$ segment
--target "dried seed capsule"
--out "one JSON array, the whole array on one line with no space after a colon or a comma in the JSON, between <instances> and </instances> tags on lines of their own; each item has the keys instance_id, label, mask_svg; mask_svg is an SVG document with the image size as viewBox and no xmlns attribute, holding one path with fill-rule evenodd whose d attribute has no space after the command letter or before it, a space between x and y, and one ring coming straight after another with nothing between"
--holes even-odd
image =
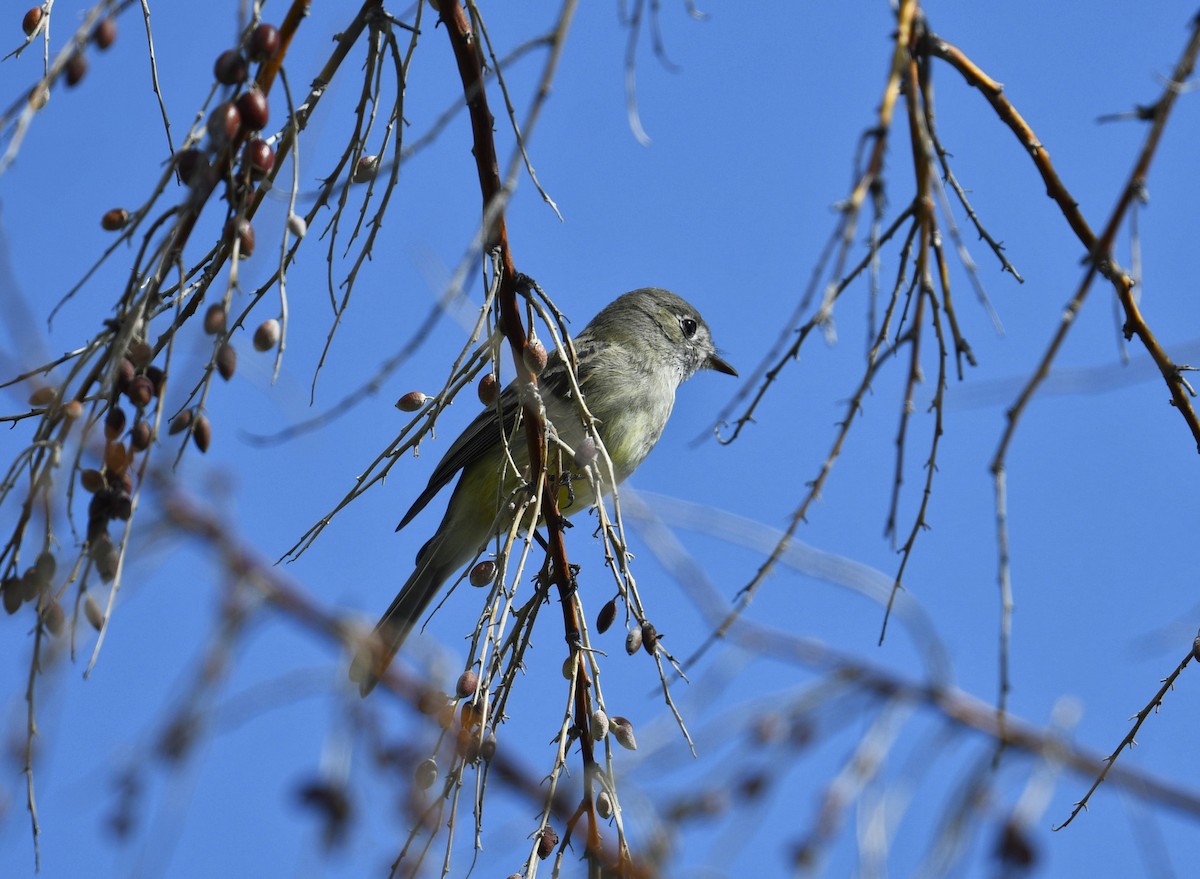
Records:
<instances>
[{"instance_id":1,"label":"dried seed capsule","mask_svg":"<svg viewBox=\"0 0 1200 879\"><path fill-rule=\"evenodd\" d=\"M610 725L609 719L605 711L601 709L597 709L591 713L589 720L589 729L592 739L598 742L606 737L609 731Z\"/></svg>"},{"instance_id":2,"label":"dried seed capsule","mask_svg":"<svg viewBox=\"0 0 1200 879\"><path fill-rule=\"evenodd\" d=\"M105 436L107 440L115 440L124 432L127 422L127 416L123 409L119 406L111 406L105 417Z\"/></svg>"},{"instance_id":3,"label":"dried seed capsule","mask_svg":"<svg viewBox=\"0 0 1200 879\"><path fill-rule=\"evenodd\" d=\"M237 99L236 108L240 116L242 125L249 130L260 130L266 127L269 119L269 106L266 96L258 88L252 88L245 92Z\"/></svg>"},{"instance_id":4,"label":"dried seed capsule","mask_svg":"<svg viewBox=\"0 0 1200 879\"><path fill-rule=\"evenodd\" d=\"M248 66L244 57L236 50L231 49L223 52L218 56L214 65L214 75L217 81L224 85L239 85L246 80L248 73Z\"/></svg>"},{"instance_id":5,"label":"dried seed capsule","mask_svg":"<svg viewBox=\"0 0 1200 879\"><path fill-rule=\"evenodd\" d=\"M117 30L115 21L111 16L103 19L97 26L93 33L93 39L98 48L102 50L106 50L111 47L115 41L117 34Z\"/></svg>"},{"instance_id":6,"label":"dried seed capsule","mask_svg":"<svg viewBox=\"0 0 1200 879\"><path fill-rule=\"evenodd\" d=\"M62 634L65 624L65 614L61 605L57 600L52 600L42 611L42 620L52 635L56 637Z\"/></svg>"},{"instance_id":7,"label":"dried seed capsule","mask_svg":"<svg viewBox=\"0 0 1200 879\"><path fill-rule=\"evenodd\" d=\"M41 7L33 7L28 9L23 18L22 25L22 29L27 36L31 36L38 30L43 18L43 11Z\"/></svg>"},{"instance_id":8,"label":"dried seed capsule","mask_svg":"<svg viewBox=\"0 0 1200 879\"><path fill-rule=\"evenodd\" d=\"M120 441L110 440L105 447L104 458L104 464L110 474L118 474L125 471L129 463L128 454L124 445Z\"/></svg>"},{"instance_id":9,"label":"dried seed capsule","mask_svg":"<svg viewBox=\"0 0 1200 879\"><path fill-rule=\"evenodd\" d=\"M43 407L51 405L57 400L58 396L57 392L53 387L47 386L42 386L33 391L28 399L30 405L34 407Z\"/></svg>"},{"instance_id":10,"label":"dried seed capsule","mask_svg":"<svg viewBox=\"0 0 1200 879\"><path fill-rule=\"evenodd\" d=\"M531 338L527 343L525 350L523 353L523 359L526 366L535 376L540 374L546 366L548 361L548 356L545 348L540 341Z\"/></svg>"},{"instance_id":11,"label":"dried seed capsule","mask_svg":"<svg viewBox=\"0 0 1200 879\"><path fill-rule=\"evenodd\" d=\"M48 582L40 579L37 575L36 568L30 567L23 572L20 582L21 584L21 592L23 601L30 601L36 598L43 590L49 586Z\"/></svg>"},{"instance_id":12,"label":"dried seed capsule","mask_svg":"<svg viewBox=\"0 0 1200 879\"><path fill-rule=\"evenodd\" d=\"M459 698L468 698L473 697L477 689L479 680L478 675L475 671L468 669L461 674L456 684L456 693Z\"/></svg>"},{"instance_id":13,"label":"dried seed capsule","mask_svg":"<svg viewBox=\"0 0 1200 879\"><path fill-rule=\"evenodd\" d=\"M253 344L255 349L261 352L271 350L278 345L280 338L280 323L274 319L270 319L261 323L255 331L253 338Z\"/></svg>"},{"instance_id":14,"label":"dried seed capsule","mask_svg":"<svg viewBox=\"0 0 1200 879\"><path fill-rule=\"evenodd\" d=\"M658 644L659 636L654 626L649 622L644 622L641 627L642 641L642 645L648 654L653 655L656 651Z\"/></svg>"},{"instance_id":15,"label":"dried seed capsule","mask_svg":"<svg viewBox=\"0 0 1200 879\"><path fill-rule=\"evenodd\" d=\"M47 550L40 553L35 561L34 569L38 578L46 582L51 581L54 577L56 572L57 564L55 556Z\"/></svg>"},{"instance_id":16,"label":"dried seed capsule","mask_svg":"<svg viewBox=\"0 0 1200 879\"><path fill-rule=\"evenodd\" d=\"M110 582L115 578L120 558L119 552L107 534L105 533L91 543L89 553L99 575L104 582Z\"/></svg>"},{"instance_id":17,"label":"dried seed capsule","mask_svg":"<svg viewBox=\"0 0 1200 879\"><path fill-rule=\"evenodd\" d=\"M21 594L21 582L19 578L13 577L9 577L4 579L0 587L0 593L2 593L3 605L6 612L10 615L14 614L20 607L23 602L23 598Z\"/></svg>"},{"instance_id":18,"label":"dried seed capsule","mask_svg":"<svg viewBox=\"0 0 1200 879\"><path fill-rule=\"evenodd\" d=\"M610 722L610 730L617 741L621 746L629 750L636 750L637 746L632 724L627 718L620 716L613 716Z\"/></svg>"},{"instance_id":19,"label":"dried seed capsule","mask_svg":"<svg viewBox=\"0 0 1200 879\"><path fill-rule=\"evenodd\" d=\"M298 238L303 238L307 231L307 224L304 218L296 214L290 214L287 219L287 227L290 232Z\"/></svg>"},{"instance_id":20,"label":"dried seed capsule","mask_svg":"<svg viewBox=\"0 0 1200 879\"><path fill-rule=\"evenodd\" d=\"M135 367L139 369L144 368L149 365L153 357L153 349L147 342L140 340L135 340L129 344L127 355L129 359Z\"/></svg>"},{"instance_id":21,"label":"dried seed capsule","mask_svg":"<svg viewBox=\"0 0 1200 879\"><path fill-rule=\"evenodd\" d=\"M243 163L255 179L265 176L273 168L275 157L274 151L266 141L260 138L254 138L247 142L243 154Z\"/></svg>"},{"instance_id":22,"label":"dried seed capsule","mask_svg":"<svg viewBox=\"0 0 1200 879\"><path fill-rule=\"evenodd\" d=\"M143 451L149 447L152 437L152 429L147 421L139 419L134 425L130 432L130 446L137 451Z\"/></svg>"},{"instance_id":23,"label":"dried seed capsule","mask_svg":"<svg viewBox=\"0 0 1200 879\"><path fill-rule=\"evenodd\" d=\"M480 562L473 567L469 575L469 581L472 586L479 587L483 587L491 585L495 580L497 572L497 566L495 562L491 560L486 560Z\"/></svg>"},{"instance_id":24,"label":"dried seed capsule","mask_svg":"<svg viewBox=\"0 0 1200 879\"><path fill-rule=\"evenodd\" d=\"M93 494L104 488L104 480L99 470L87 469L80 472L80 478L81 486L88 492Z\"/></svg>"},{"instance_id":25,"label":"dried seed capsule","mask_svg":"<svg viewBox=\"0 0 1200 879\"><path fill-rule=\"evenodd\" d=\"M196 416L192 436L193 441L198 450L202 453L206 453L210 445L211 439L211 426L209 421L204 414Z\"/></svg>"},{"instance_id":26,"label":"dried seed capsule","mask_svg":"<svg viewBox=\"0 0 1200 879\"><path fill-rule=\"evenodd\" d=\"M602 790L597 794L595 802L596 810L600 818L606 820L612 817L613 811L612 803L608 793Z\"/></svg>"},{"instance_id":27,"label":"dried seed capsule","mask_svg":"<svg viewBox=\"0 0 1200 879\"><path fill-rule=\"evenodd\" d=\"M69 421L75 421L83 415L83 407L79 400L70 400L63 406L63 416Z\"/></svg>"},{"instance_id":28,"label":"dried seed capsule","mask_svg":"<svg viewBox=\"0 0 1200 879\"><path fill-rule=\"evenodd\" d=\"M227 101L217 106L209 116L206 127L213 144L219 147L235 137L239 130L241 123L241 117L238 109L233 102Z\"/></svg>"},{"instance_id":29,"label":"dried seed capsule","mask_svg":"<svg viewBox=\"0 0 1200 879\"><path fill-rule=\"evenodd\" d=\"M187 430L190 426L194 416L192 410L184 410L177 415L170 423L168 431L171 436Z\"/></svg>"},{"instance_id":30,"label":"dried seed capsule","mask_svg":"<svg viewBox=\"0 0 1200 879\"><path fill-rule=\"evenodd\" d=\"M410 412L419 410L425 403L429 399L427 395L419 391L412 391L402 396L396 403L396 407L402 411Z\"/></svg>"},{"instance_id":31,"label":"dried seed capsule","mask_svg":"<svg viewBox=\"0 0 1200 879\"><path fill-rule=\"evenodd\" d=\"M625 647L627 654L632 655L636 653L642 644L642 632L640 628L632 629L627 635Z\"/></svg>"},{"instance_id":32,"label":"dried seed capsule","mask_svg":"<svg viewBox=\"0 0 1200 879\"><path fill-rule=\"evenodd\" d=\"M210 168L207 158L202 151L193 148L180 151L176 156L176 170L182 182L188 186L192 186L206 175Z\"/></svg>"},{"instance_id":33,"label":"dried seed capsule","mask_svg":"<svg viewBox=\"0 0 1200 879\"><path fill-rule=\"evenodd\" d=\"M258 25L251 34L247 44L247 52L251 60L257 62L265 61L276 53L280 46L280 34L278 29L272 25L264 23Z\"/></svg>"},{"instance_id":34,"label":"dried seed capsule","mask_svg":"<svg viewBox=\"0 0 1200 879\"><path fill-rule=\"evenodd\" d=\"M435 759L431 757L423 761L417 767L414 774L414 778L415 782L419 788L427 790L437 781L438 775L438 767Z\"/></svg>"},{"instance_id":35,"label":"dried seed capsule","mask_svg":"<svg viewBox=\"0 0 1200 879\"><path fill-rule=\"evenodd\" d=\"M131 382L126 392L127 397L138 409L142 409L150 402L154 395L154 385L151 379L145 375L138 375Z\"/></svg>"},{"instance_id":36,"label":"dried seed capsule","mask_svg":"<svg viewBox=\"0 0 1200 879\"><path fill-rule=\"evenodd\" d=\"M540 859L544 860L552 854L559 841L559 837L556 831L550 826L546 826L540 831L538 846L538 855Z\"/></svg>"},{"instance_id":37,"label":"dried seed capsule","mask_svg":"<svg viewBox=\"0 0 1200 879\"><path fill-rule=\"evenodd\" d=\"M492 406L495 402L499 394L498 381L494 374L489 372L483 375L480 380L477 387L477 391L480 402L486 406Z\"/></svg>"},{"instance_id":38,"label":"dried seed capsule","mask_svg":"<svg viewBox=\"0 0 1200 879\"><path fill-rule=\"evenodd\" d=\"M217 370L223 379L227 381L231 379L235 373L237 362L237 353L235 348L229 342L225 342L219 348L215 357Z\"/></svg>"},{"instance_id":39,"label":"dried seed capsule","mask_svg":"<svg viewBox=\"0 0 1200 879\"><path fill-rule=\"evenodd\" d=\"M598 633L602 634L610 628L615 619L617 608L617 600L615 597L603 606L597 617L597 629Z\"/></svg>"},{"instance_id":40,"label":"dried seed capsule","mask_svg":"<svg viewBox=\"0 0 1200 879\"><path fill-rule=\"evenodd\" d=\"M217 303L209 306L205 313L204 322L204 329L207 334L211 335L215 335L224 331L226 326L227 316L225 308L222 303Z\"/></svg>"},{"instance_id":41,"label":"dried seed capsule","mask_svg":"<svg viewBox=\"0 0 1200 879\"><path fill-rule=\"evenodd\" d=\"M378 155L362 155L357 161L350 180L354 183L362 183L367 182L373 178L378 171L380 160Z\"/></svg>"},{"instance_id":42,"label":"dried seed capsule","mask_svg":"<svg viewBox=\"0 0 1200 879\"><path fill-rule=\"evenodd\" d=\"M73 87L83 80L88 68L88 64L85 56L81 53L76 53L69 58L65 66L65 74L66 82L69 87Z\"/></svg>"},{"instance_id":43,"label":"dried seed capsule","mask_svg":"<svg viewBox=\"0 0 1200 879\"><path fill-rule=\"evenodd\" d=\"M102 630L105 620L105 616L98 603L89 592L86 597L84 603L84 614L88 622L98 631Z\"/></svg>"},{"instance_id":44,"label":"dried seed capsule","mask_svg":"<svg viewBox=\"0 0 1200 879\"><path fill-rule=\"evenodd\" d=\"M165 385L166 375L162 369L152 364L145 367L144 376L151 381L154 396L161 397Z\"/></svg>"},{"instance_id":45,"label":"dried seed capsule","mask_svg":"<svg viewBox=\"0 0 1200 879\"><path fill-rule=\"evenodd\" d=\"M233 217L226 223L225 232L225 237L232 247L235 237L238 245L240 258L246 258L253 254L255 246L255 234L251 223L245 217Z\"/></svg>"},{"instance_id":46,"label":"dried seed capsule","mask_svg":"<svg viewBox=\"0 0 1200 879\"><path fill-rule=\"evenodd\" d=\"M116 372L115 379L116 388L119 392L123 392L128 388L129 384L136 375L136 368L132 362L127 357L122 359Z\"/></svg>"},{"instance_id":47,"label":"dried seed capsule","mask_svg":"<svg viewBox=\"0 0 1200 879\"><path fill-rule=\"evenodd\" d=\"M127 224L129 217L129 212L123 208L113 208L106 212L101 219L101 225L104 230L109 231L116 231L121 229Z\"/></svg>"}]
</instances>

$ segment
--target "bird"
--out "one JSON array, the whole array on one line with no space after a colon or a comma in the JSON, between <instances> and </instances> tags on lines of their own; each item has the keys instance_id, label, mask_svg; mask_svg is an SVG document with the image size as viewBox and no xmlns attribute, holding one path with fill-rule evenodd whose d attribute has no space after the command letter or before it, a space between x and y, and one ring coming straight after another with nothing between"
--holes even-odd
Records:
<instances>
[{"instance_id":1,"label":"bird","mask_svg":"<svg viewBox=\"0 0 1200 879\"><path fill-rule=\"evenodd\" d=\"M708 324L687 300L663 288L645 287L623 294L601 310L574 340L578 386L613 465L613 474L618 484L636 470L657 443L672 412L677 388L698 371L707 369L737 377L737 371L717 353ZM378 622L371 637L362 641L350 666L350 677L364 697L372 690L446 581L476 558L493 536L511 527L514 511L510 501L523 484L530 457L523 431L517 431L522 405L521 392L515 380L502 391L497 402L482 411L448 448L425 487L397 526L397 531L408 525L453 478L460 474L438 529L417 553L414 570ZM563 350L551 353L538 379L538 392L544 407L548 435L558 440L547 444L547 472L560 478L560 512L567 517L596 503L580 455L560 454L560 449L575 450L589 442L582 409L575 400ZM603 483L602 493L609 494L613 486Z\"/></svg>"}]
</instances>

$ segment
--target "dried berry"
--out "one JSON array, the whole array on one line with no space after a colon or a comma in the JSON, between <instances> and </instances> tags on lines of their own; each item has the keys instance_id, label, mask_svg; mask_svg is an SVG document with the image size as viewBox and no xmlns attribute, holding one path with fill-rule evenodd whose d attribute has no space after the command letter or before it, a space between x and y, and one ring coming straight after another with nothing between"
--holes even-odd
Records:
<instances>
[{"instance_id":1,"label":"dried berry","mask_svg":"<svg viewBox=\"0 0 1200 879\"><path fill-rule=\"evenodd\" d=\"M408 412L419 410L425 403L429 399L427 395L419 391L412 391L402 396L395 405L398 409Z\"/></svg>"},{"instance_id":2,"label":"dried berry","mask_svg":"<svg viewBox=\"0 0 1200 879\"><path fill-rule=\"evenodd\" d=\"M266 127L269 117L269 105L266 97L258 88L254 88L242 94L237 100L236 108L240 115L242 125L249 130L260 130Z\"/></svg>"},{"instance_id":3,"label":"dried berry","mask_svg":"<svg viewBox=\"0 0 1200 879\"><path fill-rule=\"evenodd\" d=\"M240 112L233 102L227 101L217 106L210 115L207 122L207 131L214 145L220 146L237 136L241 123Z\"/></svg>"},{"instance_id":4,"label":"dried berry","mask_svg":"<svg viewBox=\"0 0 1200 879\"><path fill-rule=\"evenodd\" d=\"M603 606L597 617L597 631L602 634L610 628L615 619L617 608L617 599L615 597Z\"/></svg>"},{"instance_id":5,"label":"dried berry","mask_svg":"<svg viewBox=\"0 0 1200 879\"><path fill-rule=\"evenodd\" d=\"M46 582L53 580L57 569L57 564L55 556L47 550L40 553L35 561L34 569L38 578Z\"/></svg>"},{"instance_id":6,"label":"dried berry","mask_svg":"<svg viewBox=\"0 0 1200 879\"><path fill-rule=\"evenodd\" d=\"M523 359L526 366L534 375L538 375L543 371L547 364L548 360L548 356L545 348L540 341L531 338L527 343L525 350L523 353Z\"/></svg>"},{"instance_id":7,"label":"dried berry","mask_svg":"<svg viewBox=\"0 0 1200 879\"><path fill-rule=\"evenodd\" d=\"M353 172L351 176L351 182L356 183L362 183L367 182L375 176L378 170L380 162L379 156L375 155L362 155L357 161Z\"/></svg>"},{"instance_id":8,"label":"dried berry","mask_svg":"<svg viewBox=\"0 0 1200 879\"><path fill-rule=\"evenodd\" d=\"M483 587L491 585L495 580L497 572L497 566L495 562L491 560L486 560L480 562L473 567L469 575L469 581L472 586L479 587Z\"/></svg>"},{"instance_id":9,"label":"dried berry","mask_svg":"<svg viewBox=\"0 0 1200 879\"><path fill-rule=\"evenodd\" d=\"M83 407L81 402L77 400L70 400L63 406L63 416L69 421L74 421L83 415Z\"/></svg>"},{"instance_id":10,"label":"dried berry","mask_svg":"<svg viewBox=\"0 0 1200 879\"><path fill-rule=\"evenodd\" d=\"M53 387L47 386L42 386L33 391L28 399L30 405L34 407L44 407L53 404L57 399L57 392Z\"/></svg>"},{"instance_id":11,"label":"dried berry","mask_svg":"<svg viewBox=\"0 0 1200 879\"><path fill-rule=\"evenodd\" d=\"M127 397L138 409L142 409L150 402L154 395L154 382L145 375L138 375L131 382L126 392Z\"/></svg>"},{"instance_id":12,"label":"dried berry","mask_svg":"<svg viewBox=\"0 0 1200 879\"><path fill-rule=\"evenodd\" d=\"M65 626L65 614L61 605L57 600L49 602L42 611L42 619L47 628L53 636L60 636Z\"/></svg>"},{"instance_id":13,"label":"dried berry","mask_svg":"<svg viewBox=\"0 0 1200 879\"><path fill-rule=\"evenodd\" d=\"M102 20L97 26L93 33L93 39L97 47L102 50L106 50L112 46L116 39L117 35L117 30L115 20L110 16Z\"/></svg>"},{"instance_id":14,"label":"dried berry","mask_svg":"<svg viewBox=\"0 0 1200 879\"><path fill-rule=\"evenodd\" d=\"M152 359L153 355L153 349L147 342L140 340L136 340L130 343L127 352L127 356L136 368L140 369L146 367Z\"/></svg>"},{"instance_id":15,"label":"dried berry","mask_svg":"<svg viewBox=\"0 0 1200 879\"><path fill-rule=\"evenodd\" d=\"M121 229L127 224L129 217L129 212L123 208L113 208L106 212L101 219L101 225L104 230L109 231L116 231Z\"/></svg>"},{"instance_id":16,"label":"dried berry","mask_svg":"<svg viewBox=\"0 0 1200 879\"><path fill-rule=\"evenodd\" d=\"M176 156L176 168L182 182L188 186L192 186L209 172L210 168L208 160L204 153L198 149L190 148L179 152Z\"/></svg>"},{"instance_id":17,"label":"dried berry","mask_svg":"<svg viewBox=\"0 0 1200 879\"><path fill-rule=\"evenodd\" d=\"M4 579L0 587L2 593L4 610L10 615L14 614L20 607L23 601L21 593L21 581L15 577L10 577Z\"/></svg>"},{"instance_id":18,"label":"dried berry","mask_svg":"<svg viewBox=\"0 0 1200 879\"><path fill-rule=\"evenodd\" d=\"M116 575L120 557L119 551L105 532L91 543L89 550L90 557L99 575L104 582L111 582Z\"/></svg>"},{"instance_id":19,"label":"dried berry","mask_svg":"<svg viewBox=\"0 0 1200 879\"><path fill-rule=\"evenodd\" d=\"M192 410L184 410L177 415L170 423L168 432L171 436L182 432L189 428L193 419L193 414Z\"/></svg>"},{"instance_id":20,"label":"dried berry","mask_svg":"<svg viewBox=\"0 0 1200 879\"><path fill-rule=\"evenodd\" d=\"M642 645L648 654L653 655L656 651L658 643L659 637L655 627L649 622L644 622L641 627L642 641Z\"/></svg>"},{"instance_id":21,"label":"dried berry","mask_svg":"<svg viewBox=\"0 0 1200 879\"><path fill-rule=\"evenodd\" d=\"M228 342L224 342L219 348L215 358L217 370L223 379L227 381L231 379L235 373L237 362L237 352L233 345Z\"/></svg>"},{"instance_id":22,"label":"dried berry","mask_svg":"<svg viewBox=\"0 0 1200 879\"><path fill-rule=\"evenodd\" d=\"M497 745L497 738L493 729L487 729L484 734L483 739L479 747L479 754L484 760L489 761L495 756Z\"/></svg>"},{"instance_id":23,"label":"dried berry","mask_svg":"<svg viewBox=\"0 0 1200 879\"><path fill-rule=\"evenodd\" d=\"M107 440L115 440L124 432L127 422L127 418L126 414L122 408L118 406L111 406L105 417L105 435Z\"/></svg>"},{"instance_id":24,"label":"dried berry","mask_svg":"<svg viewBox=\"0 0 1200 879\"><path fill-rule=\"evenodd\" d=\"M552 854L559 841L559 837L556 831L550 826L546 826L541 831L539 835L538 848L538 855L540 859L544 860Z\"/></svg>"},{"instance_id":25,"label":"dried berry","mask_svg":"<svg viewBox=\"0 0 1200 879\"><path fill-rule=\"evenodd\" d=\"M255 243L255 234L252 226L248 220L243 217L233 217L227 223L225 229L226 240L232 245L236 236L240 258L246 258L253 254Z\"/></svg>"},{"instance_id":26,"label":"dried berry","mask_svg":"<svg viewBox=\"0 0 1200 879\"><path fill-rule=\"evenodd\" d=\"M479 680L478 675L474 670L466 670L460 676L456 684L456 695L460 698L468 698L473 696L477 689Z\"/></svg>"},{"instance_id":27,"label":"dried berry","mask_svg":"<svg viewBox=\"0 0 1200 879\"><path fill-rule=\"evenodd\" d=\"M223 52L218 56L214 65L214 75L217 81L224 85L239 85L246 80L248 73L248 66L244 57L236 50L231 49Z\"/></svg>"},{"instance_id":28,"label":"dried berry","mask_svg":"<svg viewBox=\"0 0 1200 879\"><path fill-rule=\"evenodd\" d=\"M287 227L290 232L298 238L303 238L307 231L307 224L304 218L295 214L289 214L287 221Z\"/></svg>"},{"instance_id":29,"label":"dried berry","mask_svg":"<svg viewBox=\"0 0 1200 879\"><path fill-rule=\"evenodd\" d=\"M227 318L225 307L221 302L210 306L206 311L204 319L204 329L207 334L212 335L217 335L225 330Z\"/></svg>"},{"instance_id":30,"label":"dried berry","mask_svg":"<svg viewBox=\"0 0 1200 879\"><path fill-rule=\"evenodd\" d=\"M211 439L211 424L204 414L196 416L192 434L193 442L201 453L206 453L210 445Z\"/></svg>"},{"instance_id":31,"label":"dried berry","mask_svg":"<svg viewBox=\"0 0 1200 879\"><path fill-rule=\"evenodd\" d=\"M143 451L149 447L152 437L152 430L150 425L147 421L139 419L134 425L130 433L130 446L137 451Z\"/></svg>"},{"instance_id":32,"label":"dried berry","mask_svg":"<svg viewBox=\"0 0 1200 879\"><path fill-rule=\"evenodd\" d=\"M107 470L111 474L121 474L127 469L129 461L128 454L123 443L114 440L107 443L104 454L104 463Z\"/></svg>"},{"instance_id":33,"label":"dried berry","mask_svg":"<svg viewBox=\"0 0 1200 879\"><path fill-rule=\"evenodd\" d=\"M629 655L635 654L640 648L642 644L642 630L639 628L635 628L627 634L625 647L626 651Z\"/></svg>"},{"instance_id":34,"label":"dried berry","mask_svg":"<svg viewBox=\"0 0 1200 879\"><path fill-rule=\"evenodd\" d=\"M435 759L431 757L423 761L417 767L414 774L414 780L418 787L424 790L429 789L437 781L438 775L438 767Z\"/></svg>"},{"instance_id":35,"label":"dried berry","mask_svg":"<svg viewBox=\"0 0 1200 879\"><path fill-rule=\"evenodd\" d=\"M602 790L598 794L595 801L596 811L599 817L606 820L612 817L613 811L612 803L608 793Z\"/></svg>"},{"instance_id":36,"label":"dried berry","mask_svg":"<svg viewBox=\"0 0 1200 879\"><path fill-rule=\"evenodd\" d=\"M477 387L477 391L480 402L486 406L492 406L495 402L499 394L498 382L495 375L489 372L484 375L480 380Z\"/></svg>"},{"instance_id":37,"label":"dried berry","mask_svg":"<svg viewBox=\"0 0 1200 879\"><path fill-rule=\"evenodd\" d=\"M82 81L87 72L88 66L86 58L82 53L76 53L69 58L65 66L65 76L68 87L73 87Z\"/></svg>"},{"instance_id":38,"label":"dried berry","mask_svg":"<svg viewBox=\"0 0 1200 879\"><path fill-rule=\"evenodd\" d=\"M25 13L22 23L22 29L27 36L32 36L38 29L43 17L43 9L40 7L32 7Z\"/></svg>"},{"instance_id":39,"label":"dried berry","mask_svg":"<svg viewBox=\"0 0 1200 879\"><path fill-rule=\"evenodd\" d=\"M96 493L104 488L104 480L99 470L91 469L81 470L80 477L81 486L89 493Z\"/></svg>"},{"instance_id":40,"label":"dried berry","mask_svg":"<svg viewBox=\"0 0 1200 879\"><path fill-rule=\"evenodd\" d=\"M84 602L84 614L88 622L98 631L102 629L105 621L105 617L97 601L88 593Z\"/></svg>"},{"instance_id":41,"label":"dried berry","mask_svg":"<svg viewBox=\"0 0 1200 879\"><path fill-rule=\"evenodd\" d=\"M153 365L145 366L144 375L151 382L154 396L161 397L165 387L166 373L160 368Z\"/></svg>"},{"instance_id":42,"label":"dried berry","mask_svg":"<svg viewBox=\"0 0 1200 879\"><path fill-rule=\"evenodd\" d=\"M281 42L279 30L275 26L264 23L258 25L251 34L247 44L247 51L251 61L262 62L268 59L278 51Z\"/></svg>"},{"instance_id":43,"label":"dried berry","mask_svg":"<svg viewBox=\"0 0 1200 879\"><path fill-rule=\"evenodd\" d=\"M253 344L255 349L261 352L271 350L278 345L280 338L280 323L274 319L270 319L257 326L253 338Z\"/></svg>"},{"instance_id":44,"label":"dried berry","mask_svg":"<svg viewBox=\"0 0 1200 879\"><path fill-rule=\"evenodd\" d=\"M609 719L606 713L601 709L596 709L591 715L589 719L589 731L593 740L598 742L606 737L609 731L610 725Z\"/></svg>"},{"instance_id":45,"label":"dried berry","mask_svg":"<svg viewBox=\"0 0 1200 879\"><path fill-rule=\"evenodd\" d=\"M617 741L621 746L629 750L636 750L637 746L631 722L627 718L620 716L613 716L610 721L610 730Z\"/></svg>"},{"instance_id":46,"label":"dried berry","mask_svg":"<svg viewBox=\"0 0 1200 879\"><path fill-rule=\"evenodd\" d=\"M127 357L122 359L118 367L115 379L116 388L119 392L123 392L128 388L129 384L136 375L136 368L132 362Z\"/></svg>"},{"instance_id":47,"label":"dried berry","mask_svg":"<svg viewBox=\"0 0 1200 879\"><path fill-rule=\"evenodd\" d=\"M243 163L253 178L260 178L268 174L274 165L275 153L271 146L264 140L260 138L254 138L247 142L243 154Z\"/></svg>"}]
</instances>

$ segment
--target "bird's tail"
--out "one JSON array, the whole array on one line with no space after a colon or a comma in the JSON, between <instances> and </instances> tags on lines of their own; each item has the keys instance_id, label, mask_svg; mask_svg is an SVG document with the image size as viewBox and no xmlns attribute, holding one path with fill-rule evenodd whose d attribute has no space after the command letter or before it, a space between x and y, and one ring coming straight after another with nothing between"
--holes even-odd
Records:
<instances>
[{"instance_id":1,"label":"bird's tail","mask_svg":"<svg viewBox=\"0 0 1200 879\"><path fill-rule=\"evenodd\" d=\"M405 583L378 622L371 636L358 648L349 670L350 679L359 686L361 697L368 695L382 676L414 627L418 624L445 581L463 563L457 559L446 560L440 558L441 535L436 535L419 553L416 569Z\"/></svg>"}]
</instances>

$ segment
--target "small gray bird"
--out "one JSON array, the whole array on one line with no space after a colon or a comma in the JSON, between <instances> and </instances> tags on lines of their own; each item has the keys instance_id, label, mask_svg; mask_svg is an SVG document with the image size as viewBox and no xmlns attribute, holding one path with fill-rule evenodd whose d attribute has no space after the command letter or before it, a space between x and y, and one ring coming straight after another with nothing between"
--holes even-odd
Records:
<instances>
[{"instance_id":1,"label":"small gray bird","mask_svg":"<svg viewBox=\"0 0 1200 879\"><path fill-rule=\"evenodd\" d=\"M643 288L622 295L602 310L574 340L579 386L613 464L618 483L635 471L658 441L670 415L678 386L699 370L708 368L736 377L737 371L717 354L706 322L689 302L662 288ZM515 382L503 390L498 404L483 411L451 445L435 469L428 484L401 521L397 530L410 522L456 474L462 471L436 534L418 551L415 569L376 626L373 637L360 648L349 670L363 697L370 692L444 583L480 553L490 538L512 525L511 497L521 485L530 460L523 431L514 435L522 406ZM554 351L538 381L549 430L570 450L578 449L587 436L584 422L572 393L562 352ZM565 516L590 507L596 501L587 476L555 445L548 450L548 473L565 476L566 489L560 493L560 510Z\"/></svg>"}]
</instances>

